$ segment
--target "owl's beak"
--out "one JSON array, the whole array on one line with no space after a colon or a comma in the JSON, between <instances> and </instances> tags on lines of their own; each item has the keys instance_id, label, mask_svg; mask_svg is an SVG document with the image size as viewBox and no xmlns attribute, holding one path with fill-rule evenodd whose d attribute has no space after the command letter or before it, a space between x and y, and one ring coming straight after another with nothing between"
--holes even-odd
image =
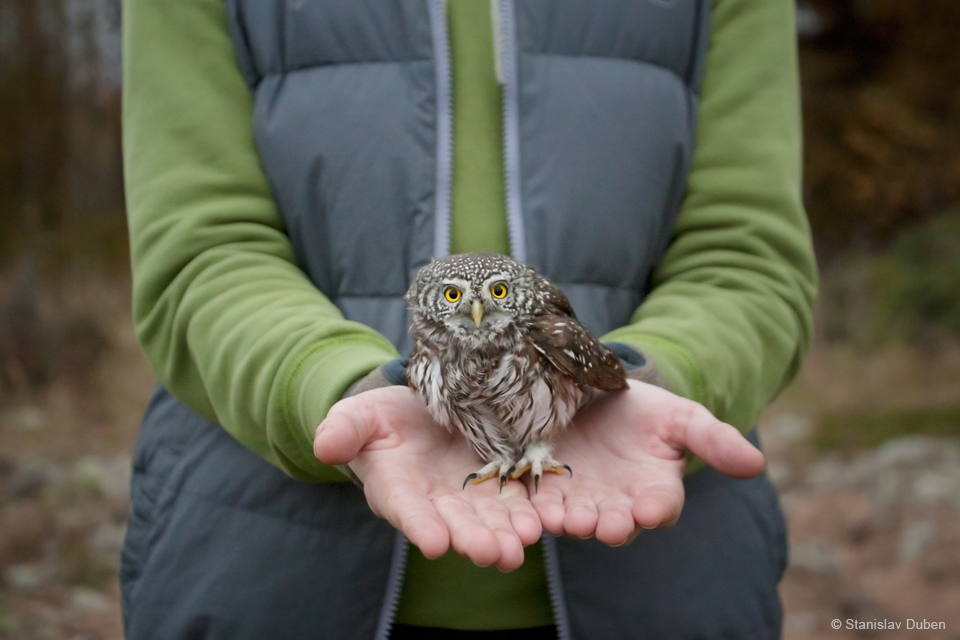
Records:
<instances>
[{"instance_id":1,"label":"owl's beak","mask_svg":"<svg viewBox=\"0 0 960 640\"><path fill-rule=\"evenodd\" d=\"M472 317L477 327L479 327L483 316L483 309L482 302L478 299L474 299L472 302Z\"/></svg>"}]
</instances>

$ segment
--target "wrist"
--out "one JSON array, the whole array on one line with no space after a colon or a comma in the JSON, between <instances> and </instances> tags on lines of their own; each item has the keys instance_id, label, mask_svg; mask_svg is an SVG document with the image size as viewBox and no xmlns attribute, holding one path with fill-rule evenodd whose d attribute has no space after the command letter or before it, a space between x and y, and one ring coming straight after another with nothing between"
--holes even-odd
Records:
<instances>
[{"instance_id":1,"label":"wrist","mask_svg":"<svg viewBox=\"0 0 960 640\"><path fill-rule=\"evenodd\" d=\"M703 374L696 360L686 347L672 340L648 333L627 332L625 328L613 332L604 337L603 341L608 344L620 343L640 354L646 362L642 370L628 377L659 386L679 396L704 404L706 394Z\"/></svg>"},{"instance_id":2,"label":"wrist","mask_svg":"<svg viewBox=\"0 0 960 640\"><path fill-rule=\"evenodd\" d=\"M282 445L283 461L294 476L317 481L343 481L350 473L319 461L313 454L313 442L317 426L322 422L330 408L341 399L350 382L395 357L396 353L385 340L358 340L354 339L326 340L307 350L287 368L278 397L277 418L271 426L272 440Z\"/></svg>"},{"instance_id":3,"label":"wrist","mask_svg":"<svg viewBox=\"0 0 960 640\"><path fill-rule=\"evenodd\" d=\"M605 343L620 358L627 372L627 378L658 386L679 396L694 400L694 382L698 369L691 358L683 348L668 341L656 338L646 340L642 347L625 341ZM706 466L703 460L692 453L688 453L683 475L688 475ZM657 364L662 362L665 366L661 369Z\"/></svg>"},{"instance_id":4,"label":"wrist","mask_svg":"<svg viewBox=\"0 0 960 640\"><path fill-rule=\"evenodd\" d=\"M347 388L342 397L346 398L375 389L396 385L407 386L406 367L409 360L405 358L396 358L379 366L365 375L356 380Z\"/></svg>"},{"instance_id":5,"label":"wrist","mask_svg":"<svg viewBox=\"0 0 960 640\"><path fill-rule=\"evenodd\" d=\"M646 353L640 349L622 342L610 342L605 345L617 355L625 369L627 378L653 385L671 391L669 383L657 367L653 359Z\"/></svg>"}]
</instances>

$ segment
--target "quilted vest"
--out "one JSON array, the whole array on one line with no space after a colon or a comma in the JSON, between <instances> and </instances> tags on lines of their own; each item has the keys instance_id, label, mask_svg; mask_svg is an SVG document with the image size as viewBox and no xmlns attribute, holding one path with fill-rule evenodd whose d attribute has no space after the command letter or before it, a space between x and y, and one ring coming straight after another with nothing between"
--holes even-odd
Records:
<instances>
[{"instance_id":1,"label":"quilted vest","mask_svg":"<svg viewBox=\"0 0 960 640\"><path fill-rule=\"evenodd\" d=\"M312 0L227 0L238 64L254 96L253 128L262 163L302 268L347 317L376 328L405 353L410 352L409 313L402 298L417 268L449 252L452 149L451 69L443 0ZM531 264L563 288L584 325L600 335L626 323L643 298L649 274L663 255L683 196L694 146L697 96L709 32L709 1L695 0L494 0L499 38L498 71L503 84L504 140L508 224L512 257Z\"/></svg>"}]
</instances>

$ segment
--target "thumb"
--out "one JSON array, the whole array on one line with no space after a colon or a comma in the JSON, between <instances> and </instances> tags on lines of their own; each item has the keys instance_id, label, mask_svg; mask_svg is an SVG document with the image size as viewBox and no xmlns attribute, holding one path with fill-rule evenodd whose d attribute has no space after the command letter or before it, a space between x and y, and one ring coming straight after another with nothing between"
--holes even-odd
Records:
<instances>
[{"instance_id":1,"label":"thumb","mask_svg":"<svg viewBox=\"0 0 960 640\"><path fill-rule=\"evenodd\" d=\"M720 472L731 477L746 479L759 475L765 468L765 456L734 427L718 420L704 408L698 405L694 409L686 426L686 447L699 456L708 464Z\"/></svg>"},{"instance_id":2,"label":"thumb","mask_svg":"<svg viewBox=\"0 0 960 640\"><path fill-rule=\"evenodd\" d=\"M317 428L314 443L314 454L322 462L333 465L347 464L355 458L363 447L373 435L374 427L373 421L363 412L347 410L336 404Z\"/></svg>"}]
</instances>

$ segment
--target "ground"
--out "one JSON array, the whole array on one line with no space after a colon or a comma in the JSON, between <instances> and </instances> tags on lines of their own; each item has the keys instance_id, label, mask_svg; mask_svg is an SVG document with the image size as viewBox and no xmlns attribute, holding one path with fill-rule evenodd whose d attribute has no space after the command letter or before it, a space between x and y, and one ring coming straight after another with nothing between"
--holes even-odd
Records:
<instances>
[{"instance_id":1,"label":"ground","mask_svg":"<svg viewBox=\"0 0 960 640\"><path fill-rule=\"evenodd\" d=\"M866 638L872 637L960 639L960 439L939 435L909 434L904 431L957 433L957 423L942 425L928 416L950 416L960 397L960 345L945 343L933 351L888 346L878 353L858 353L843 347L817 344L795 384L764 414L760 432L789 526L790 566L781 584L786 640ZM863 446L848 425L868 424L873 416L901 416L901 434L874 446ZM862 622L885 621L902 622L900 630L847 630L847 619ZM946 630L907 630L907 620L943 622ZM837 632L829 626L837 618L843 623ZM841 436L824 434L825 424ZM860 433L860 440L870 441L872 435ZM841 448L822 448L843 441Z\"/></svg>"}]
</instances>

